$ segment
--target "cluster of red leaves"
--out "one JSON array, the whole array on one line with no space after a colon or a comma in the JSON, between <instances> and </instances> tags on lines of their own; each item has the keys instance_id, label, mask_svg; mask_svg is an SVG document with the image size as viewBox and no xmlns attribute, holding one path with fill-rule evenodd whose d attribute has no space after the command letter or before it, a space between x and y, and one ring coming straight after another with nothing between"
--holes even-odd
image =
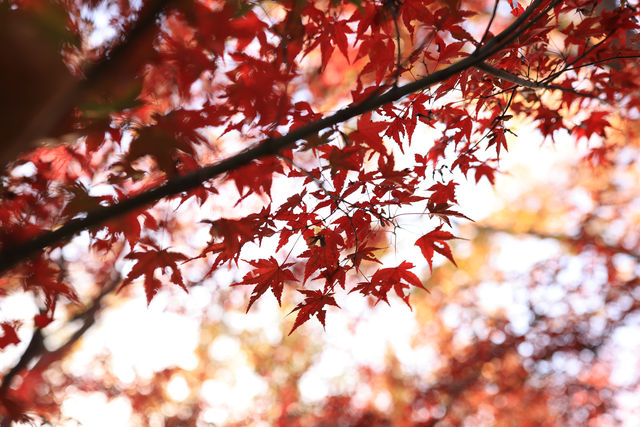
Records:
<instances>
[{"instance_id":1,"label":"cluster of red leaves","mask_svg":"<svg viewBox=\"0 0 640 427\"><path fill-rule=\"evenodd\" d=\"M155 270L170 271L169 281L187 290L182 274L184 262L214 256L208 275L239 261L244 246L278 235L276 254L247 262L253 268L237 285L254 285L247 310L270 288L280 304L285 283L305 282L293 330L314 316L324 325L326 306L337 306L334 296L338 288L386 301L391 290L409 305L409 286L424 288L409 261L392 268L381 266L380 233L391 226L398 228L401 208L414 207L440 223L425 227L415 242L431 269L436 252L455 264L450 246L452 218L468 218L454 209L456 180L473 172L476 183L485 176L492 184L500 156L506 151L509 113L530 117L545 137L566 130L583 139L606 132L613 106L622 113L640 105L640 97L630 91L640 83L638 69L621 59L639 54L630 35L638 29L637 11L629 6L599 13L596 0L563 2L546 0L534 4L531 18L515 30L518 35L485 61L486 67L462 69L434 86L424 87L399 101L366 111L356 120L309 135L292 150L248 162L199 189L171 196L185 206L194 195L199 205L219 202L219 188L230 182L237 190L237 199L222 201L232 207L251 196L268 201L259 211L236 218L209 218L211 241L197 252L170 250L158 243L158 229L170 237L174 230L159 221L152 206L90 230L92 250L107 252L123 237L129 244L127 259L136 262L121 288L142 277L149 303L162 284ZM35 166L33 174L8 172L0 185L0 250L4 251L60 224L174 180L224 155L226 140L264 143L322 118L323 99L306 99L314 66L321 74L338 54L353 64L354 76L350 95L355 105L420 76L442 70L494 39L495 29L468 25L473 18L488 18L494 4L416 0L394 1L337 1L286 1L268 6L244 1L177 2L167 9L138 66L138 97L114 91L121 80L101 82L102 93L111 86L113 98L99 98L109 112L78 106L71 129L84 135L75 144L28 153L15 164ZM35 320L40 327L52 318L58 295L75 302L75 295L54 263L58 252L49 250L13 270L24 286L45 296L43 315ZM426 148L409 145L417 131L430 127L434 143ZM564 36L560 52L550 52L550 34ZM119 12L124 21L137 13L124 1ZM574 125L564 115L583 109L582 123ZM5 345L15 341L11 324L3 323ZM208 129L217 129L224 137L217 144L205 135ZM503 28L514 16L484 19ZM591 84L588 93L575 89L585 80ZM513 16L524 13L521 5L513 4ZM271 201L275 179L278 183L278 197ZM403 167L397 167L397 156L403 156Z\"/></svg>"}]
</instances>

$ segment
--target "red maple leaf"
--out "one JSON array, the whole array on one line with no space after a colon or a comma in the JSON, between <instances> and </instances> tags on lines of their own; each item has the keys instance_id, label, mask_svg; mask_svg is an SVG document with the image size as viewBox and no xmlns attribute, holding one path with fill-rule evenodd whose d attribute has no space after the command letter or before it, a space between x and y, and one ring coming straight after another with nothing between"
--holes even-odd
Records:
<instances>
[{"instance_id":1,"label":"red maple leaf","mask_svg":"<svg viewBox=\"0 0 640 427\"><path fill-rule=\"evenodd\" d=\"M221 218L217 220L204 220L201 222L211 224L210 232L211 240L198 257L203 257L208 253L217 253L218 255L211 268L210 272L214 270L221 264L233 260L237 263L242 248L246 243L254 241L261 241L261 238L271 236L276 232L273 229L274 223L270 215L270 205L260 211L237 219Z\"/></svg>"},{"instance_id":2,"label":"red maple leaf","mask_svg":"<svg viewBox=\"0 0 640 427\"><path fill-rule=\"evenodd\" d=\"M588 119L586 119L580 124L572 129L572 132L579 138L585 137L583 138L589 139L594 134L596 134L605 137L605 129L611 126L610 122L605 118L611 113L604 111L595 111L597 112L592 112Z\"/></svg>"},{"instance_id":3,"label":"red maple leaf","mask_svg":"<svg viewBox=\"0 0 640 427\"><path fill-rule=\"evenodd\" d=\"M154 276L155 270L159 268L163 271L167 269L172 271L170 278L171 282L175 283L187 292L188 291L183 281L181 273L176 262L183 261L189 259L184 254L176 252L172 252L165 249L161 250L154 249L144 252L132 252L124 258L137 260L137 262L119 287L118 291L129 284L138 277L144 276L144 286L148 304L149 304L162 285L161 281Z\"/></svg>"},{"instance_id":4,"label":"red maple leaf","mask_svg":"<svg viewBox=\"0 0 640 427\"><path fill-rule=\"evenodd\" d=\"M16 328L20 326L17 322L1 322L0 326L2 329L3 335L0 339L0 349L3 349L9 345L14 344L19 344L20 340L16 332Z\"/></svg>"},{"instance_id":5,"label":"red maple leaf","mask_svg":"<svg viewBox=\"0 0 640 427\"><path fill-rule=\"evenodd\" d=\"M437 216L441 221L449 226L451 226L450 218L448 217L452 216L472 221L469 217L456 211L449 209L453 206L448 203L443 203L435 204L430 201L427 206L430 216Z\"/></svg>"},{"instance_id":6,"label":"red maple leaf","mask_svg":"<svg viewBox=\"0 0 640 427\"><path fill-rule=\"evenodd\" d=\"M486 177L489 182L493 185L495 180L494 174L496 169L486 164L482 164L475 167L475 179L477 184L482 177Z\"/></svg>"},{"instance_id":7,"label":"red maple leaf","mask_svg":"<svg viewBox=\"0 0 640 427\"><path fill-rule=\"evenodd\" d=\"M237 189L241 197L236 204L237 204L249 195L253 193L260 194L264 194L270 197L271 185L274 174L283 174L284 170L281 162L278 158L270 157L253 161L245 166L236 169L228 173L228 178L234 181Z\"/></svg>"},{"instance_id":8,"label":"red maple leaf","mask_svg":"<svg viewBox=\"0 0 640 427\"><path fill-rule=\"evenodd\" d=\"M456 203L455 188L458 184L451 180L449 183L445 185L439 182L435 184L428 189L429 191L433 191L433 194L429 197L430 201L436 204L441 204L451 202Z\"/></svg>"},{"instance_id":9,"label":"red maple leaf","mask_svg":"<svg viewBox=\"0 0 640 427\"><path fill-rule=\"evenodd\" d=\"M325 292L329 292L333 290L336 284L340 286L344 289L346 284L346 274L350 267L346 266L335 265L330 267L324 268L320 271L318 275L312 278L312 280L319 280L324 279L325 283L324 288Z\"/></svg>"},{"instance_id":10,"label":"red maple leaf","mask_svg":"<svg viewBox=\"0 0 640 427\"><path fill-rule=\"evenodd\" d=\"M318 151L322 151L323 153L322 157L328 160L332 175L340 171L349 170L358 171L362 167L364 153L363 148L350 146L342 149L332 146L319 147Z\"/></svg>"},{"instance_id":11,"label":"red maple leaf","mask_svg":"<svg viewBox=\"0 0 640 427\"><path fill-rule=\"evenodd\" d=\"M441 231L442 224L435 229L416 240L415 245L421 248L422 253L428 262L431 270L432 270L432 260L434 253L434 251L444 256L457 266L451 252L449 245L444 241L457 238L449 232Z\"/></svg>"},{"instance_id":12,"label":"red maple leaf","mask_svg":"<svg viewBox=\"0 0 640 427\"><path fill-rule=\"evenodd\" d=\"M358 125L356 130L349 134L349 139L354 142L368 147L380 153L386 154L387 152L382 139L378 135L389 127L387 122L373 121L370 113L362 116L358 121Z\"/></svg>"},{"instance_id":13,"label":"red maple leaf","mask_svg":"<svg viewBox=\"0 0 640 427\"><path fill-rule=\"evenodd\" d=\"M376 271L369 281L359 283L358 286L351 290L350 293L357 291L364 295L371 295L378 298L376 303L382 300L389 304L387 293L393 289L400 298L410 307L409 299L409 295L405 294L405 290L409 288L409 285L425 289L417 275L409 270L415 266L412 263L404 261L396 267L390 268L383 268Z\"/></svg>"},{"instance_id":14,"label":"red maple leaf","mask_svg":"<svg viewBox=\"0 0 640 427\"><path fill-rule=\"evenodd\" d=\"M344 246L344 241L340 234L328 228L321 231L307 240L308 249L300 255L300 258L308 258L307 262L305 266L304 282L314 273L324 267L334 266L338 264L340 251Z\"/></svg>"},{"instance_id":15,"label":"red maple leaf","mask_svg":"<svg viewBox=\"0 0 640 427\"><path fill-rule=\"evenodd\" d=\"M41 255L35 259L26 263L25 274L22 279L22 284L25 289L32 289L41 291L44 296L44 306L39 314L34 317L37 327L44 327L50 323L53 319L57 302L60 296L64 296L68 300L74 303L78 303L78 298L74 290L63 279L62 271L59 266Z\"/></svg>"},{"instance_id":16,"label":"red maple leaf","mask_svg":"<svg viewBox=\"0 0 640 427\"><path fill-rule=\"evenodd\" d=\"M362 261L368 261L377 263L382 264L376 256L375 252L381 250L382 248L366 246L367 247L361 247L355 248L354 252L348 255L349 259L353 262L353 266L358 270Z\"/></svg>"},{"instance_id":17,"label":"red maple leaf","mask_svg":"<svg viewBox=\"0 0 640 427\"><path fill-rule=\"evenodd\" d=\"M248 285L256 285L252 292L247 309L247 313L254 302L270 288L281 306L281 297L285 281L297 282L292 272L285 268L293 265L292 263L288 263L280 265L275 258L271 257L268 259L263 259L247 262L255 268L255 269L246 274L241 282L232 284L231 286Z\"/></svg>"},{"instance_id":18,"label":"red maple leaf","mask_svg":"<svg viewBox=\"0 0 640 427\"><path fill-rule=\"evenodd\" d=\"M508 151L507 141L505 135L505 129L497 127L491 135L488 147L495 145L496 149L496 154L497 158L499 158L502 146L506 150L504 151Z\"/></svg>"},{"instance_id":19,"label":"red maple leaf","mask_svg":"<svg viewBox=\"0 0 640 427\"><path fill-rule=\"evenodd\" d=\"M325 320L326 312L325 305L331 305L339 308L333 296L333 293L326 293L326 294L319 290L299 290L297 291L305 295L305 300L296 306L289 314L298 311L296 319L289 335L296 329L311 318L311 316L316 315L321 324L325 327Z\"/></svg>"},{"instance_id":20,"label":"red maple leaf","mask_svg":"<svg viewBox=\"0 0 640 427\"><path fill-rule=\"evenodd\" d=\"M23 280L23 284L25 288L40 288L47 298L47 300L54 299L59 295L64 296L70 301L74 302L78 302L78 298L74 290L64 282L60 268L54 263L48 260L42 255L35 260L29 263L28 271Z\"/></svg>"}]
</instances>

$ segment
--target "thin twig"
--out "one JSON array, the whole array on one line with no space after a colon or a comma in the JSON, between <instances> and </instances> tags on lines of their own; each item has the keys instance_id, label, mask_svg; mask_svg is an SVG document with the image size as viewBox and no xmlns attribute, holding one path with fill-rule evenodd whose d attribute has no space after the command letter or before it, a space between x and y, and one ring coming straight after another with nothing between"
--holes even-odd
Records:
<instances>
[{"instance_id":1,"label":"thin twig","mask_svg":"<svg viewBox=\"0 0 640 427\"><path fill-rule=\"evenodd\" d=\"M573 60L567 63L563 69L551 75L546 77L543 81L545 82L549 82L553 80L565 72L572 66L578 62L583 59L590 53L596 49L604 43L614 34L616 30L613 30L604 37L603 39L586 50L580 55Z\"/></svg>"},{"instance_id":2,"label":"thin twig","mask_svg":"<svg viewBox=\"0 0 640 427\"><path fill-rule=\"evenodd\" d=\"M574 66L564 69L563 72L571 71L586 67L603 63L625 59L636 59L640 58L640 55L621 55L618 56L607 58L583 64L577 65L579 66Z\"/></svg>"},{"instance_id":3,"label":"thin twig","mask_svg":"<svg viewBox=\"0 0 640 427\"><path fill-rule=\"evenodd\" d=\"M499 115L494 119L490 128L479 140L465 151L461 156L465 156L470 154L481 142L492 134L496 128L502 121L506 115L511 105L515 95L517 87L513 87L511 91L507 104L500 115Z\"/></svg>"},{"instance_id":4,"label":"thin twig","mask_svg":"<svg viewBox=\"0 0 640 427\"><path fill-rule=\"evenodd\" d=\"M604 102L606 101L597 96L592 94L579 91L574 89L542 82L535 82L516 75L505 70L496 68L484 62L480 62L476 67L478 69L493 76L520 86L532 89L538 89L559 90L565 92L574 94L578 96L595 99Z\"/></svg>"},{"instance_id":5,"label":"thin twig","mask_svg":"<svg viewBox=\"0 0 640 427\"><path fill-rule=\"evenodd\" d=\"M499 5L499 0L495 0L491 16L484 33L478 45L479 46L481 46L484 42L488 35L493 22L497 13L498 3Z\"/></svg>"}]
</instances>

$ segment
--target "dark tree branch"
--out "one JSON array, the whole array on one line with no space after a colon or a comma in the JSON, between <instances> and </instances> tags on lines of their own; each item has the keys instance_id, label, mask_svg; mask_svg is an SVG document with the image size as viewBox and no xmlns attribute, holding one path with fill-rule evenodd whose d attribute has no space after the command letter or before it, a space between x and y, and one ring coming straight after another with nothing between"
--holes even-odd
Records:
<instances>
[{"instance_id":1,"label":"dark tree branch","mask_svg":"<svg viewBox=\"0 0 640 427\"><path fill-rule=\"evenodd\" d=\"M321 131L400 99L408 95L444 81L469 68L476 66L508 45L542 17L561 0L553 0L548 7L532 18L544 0L534 0L524 12L510 25L500 33L488 40L484 46L479 47L470 55L448 67L401 86L394 87L381 94L377 93L358 103L338 111L332 115L298 128L280 137L267 139L233 156L215 164L169 180L163 185L117 203L92 212L85 217L72 220L56 230L50 231L24 243L4 250L0 255L0 274L39 251L62 242L80 232L100 225L105 222L170 196L197 188L208 180L227 172L235 170L255 160L276 154L295 145L297 141L304 139Z\"/></svg>"}]
</instances>

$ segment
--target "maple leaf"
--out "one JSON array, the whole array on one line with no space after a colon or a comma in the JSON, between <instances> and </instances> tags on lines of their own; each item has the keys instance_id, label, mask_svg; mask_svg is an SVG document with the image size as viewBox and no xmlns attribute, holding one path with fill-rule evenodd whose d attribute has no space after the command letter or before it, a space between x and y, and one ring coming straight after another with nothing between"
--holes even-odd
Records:
<instances>
[{"instance_id":1,"label":"maple leaf","mask_svg":"<svg viewBox=\"0 0 640 427\"><path fill-rule=\"evenodd\" d=\"M283 174L284 172L281 161L278 158L272 157L257 160L250 163L229 173L228 178L234 181L239 194L241 196L237 203L253 193L260 195L265 194L270 197L271 186L272 182L272 177L275 173Z\"/></svg>"},{"instance_id":2,"label":"maple leaf","mask_svg":"<svg viewBox=\"0 0 640 427\"><path fill-rule=\"evenodd\" d=\"M280 231L280 236L276 250L276 252L286 245L290 238L300 230L308 228L309 224L315 224L318 222L316 213L311 213L303 212L299 214L295 214L291 212L278 212L276 215L276 219L288 222L287 223L287 227L283 227Z\"/></svg>"},{"instance_id":3,"label":"maple leaf","mask_svg":"<svg viewBox=\"0 0 640 427\"><path fill-rule=\"evenodd\" d=\"M385 131L388 127L388 123L386 122L372 121L371 115L370 113L362 116L358 121L357 129L349 134L349 139L361 145L365 145L379 153L386 154L386 149L382 140L379 136L380 133Z\"/></svg>"},{"instance_id":4,"label":"maple leaf","mask_svg":"<svg viewBox=\"0 0 640 427\"><path fill-rule=\"evenodd\" d=\"M281 204L276 213L276 216L285 215L289 213L297 207L301 208L303 211L306 210L306 207L303 200L307 193L306 187L301 193L295 194L289 197L285 203Z\"/></svg>"},{"instance_id":5,"label":"maple leaf","mask_svg":"<svg viewBox=\"0 0 640 427\"><path fill-rule=\"evenodd\" d=\"M382 265L382 262L376 257L375 252L380 250L383 248L373 247L368 246L366 247L358 247L354 253L348 255L348 258L353 262L353 266L357 269L359 268L362 261L368 261L377 263Z\"/></svg>"},{"instance_id":6,"label":"maple leaf","mask_svg":"<svg viewBox=\"0 0 640 427\"><path fill-rule=\"evenodd\" d=\"M68 178L77 180L78 176L75 172L81 158L76 152L66 145L61 145L54 147L45 146L38 148L31 153L26 157L36 166L38 173L45 178L53 181L58 180L62 181Z\"/></svg>"},{"instance_id":7,"label":"maple leaf","mask_svg":"<svg viewBox=\"0 0 640 427\"><path fill-rule=\"evenodd\" d=\"M308 242L308 249L299 256L302 258L308 258L306 265L305 264L304 282L316 271L324 267L331 267L338 264L340 251L344 246L344 241L340 234L333 230L329 229L323 229L318 233L309 238Z\"/></svg>"},{"instance_id":8,"label":"maple leaf","mask_svg":"<svg viewBox=\"0 0 640 427\"><path fill-rule=\"evenodd\" d=\"M576 134L578 138L583 138L589 139L594 134L604 137L606 128L611 126L610 122L605 118L611 113L603 111L595 111L597 112L592 112L588 119L586 119L580 124L572 129L572 132Z\"/></svg>"},{"instance_id":9,"label":"maple leaf","mask_svg":"<svg viewBox=\"0 0 640 427\"><path fill-rule=\"evenodd\" d=\"M263 208L260 212L254 213L242 218L235 219L221 218L217 220L204 220L201 222L211 224L210 233L212 239L196 258L204 257L208 253L219 253L210 270L211 271L215 270L220 264L231 260L238 261L242 247L249 242L256 241L274 234L274 223L270 215L270 205ZM217 238L221 238L222 242L216 242Z\"/></svg>"},{"instance_id":10,"label":"maple leaf","mask_svg":"<svg viewBox=\"0 0 640 427\"><path fill-rule=\"evenodd\" d=\"M3 335L0 339L0 349L3 349L8 346L12 344L18 344L20 341L19 337L17 336L16 329L20 326L18 322L1 322L0 326L2 329Z\"/></svg>"},{"instance_id":11,"label":"maple leaf","mask_svg":"<svg viewBox=\"0 0 640 427\"><path fill-rule=\"evenodd\" d=\"M439 64L447 64L451 63L451 59L461 56L466 54L461 50L465 43L466 42L459 42L447 43L443 41L440 37L436 38L439 54ZM458 0L453 0L454 2L458 2Z\"/></svg>"},{"instance_id":12,"label":"maple leaf","mask_svg":"<svg viewBox=\"0 0 640 427\"><path fill-rule=\"evenodd\" d=\"M416 240L415 245L421 249L423 255L428 262L431 272L432 270L432 260L434 253L434 251L444 256L457 266L457 265L452 255L450 247L445 241L456 238L455 236L450 233L445 231L441 231L442 224L435 229Z\"/></svg>"},{"instance_id":13,"label":"maple leaf","mask_svg":"<svg viewBox=\"0 0 640 427\"><path fill-rule=\"evenodd\" d=\"M333 223L338 225L336 231L344 233L346 237L345 245L348 247L356 246L360 241L360 245L363 243L367 235L371 233L372 222L371 219L371 215L359 209L352 214L342 216L333 221Z\"/></svg>"},{"instance_id":14,"label":"maple leaf","mask_svg":"<svg viewBox=\"0 0 640 427\"><path fill-rule=\"evenodd\" d=\"M89 191L81 182L76 182L72 185L63 189L70 194L69 200L61 214L62 217L66 218L70 218L80 213L90 212L100 208L100 200L105 198L95 197L89 195Z\"/></svg>"},{"instance_id":15,"label":"maple leaf","mask_svg":"<svg viewBox=\"0 0 640 427\"><path fill-rule=\"evenodd\" d=\"M57 302L60 296L64 296L68 300L74 303L80 302L75 292L64 280L62 271L58 265L41 255L35 259L29 260L25 265L24 274L21 279L22 285L25 289L32 289L42 292L44 299L44 308L42 308L40 314L34 317L37 327L43 327L49 324L53 319Z\"/></svg>"},{"instance_id":16,"label":"maple leaf","mask_svg":"<svg viewBox=\"0 0 640 427\"><path fill-rule=\"evenodd\" d=\"M449 183L445 185L439 182L430 187L427 191L433 191L433 194L429 197L430 201L436 204L445 204L451 202L456 203L455 188L458 184L451 180Z\"/></svg>"},{"instance_id":17,"label":"maple leaf","mask_svg":"<svg viewBox=\"0 0 640 427\"><path fill-rule=\"evenodd\" d=\"M157 166L160 171L164 172L170 177L175 175L177 171L176 167L177 165L175 158L177 149L192 155L193 151L192 146L182 138L177 137L173 134L157 126L140 129L137 136L133 141L125 158L130 164L141 157L150 156L154 158Z\"/></svg>"},{"instance_id":18,"label":"maple leaf","mask_svg":"<svg viewBox=\"0 0 640 427\"><path fill-rule=\"evenodd\" d=\"M325 279L324 291L328 292L332 291L335 287L336 284L340 285L344 290L346 283L346 274L350 267L346 266L334 265L327 268L323 268L312 280Z\"/></svg>"},{"instance_id":19,"label":"maple leaf","mask_svg":"<svg viewBox=\"0 0 640 427\"><path fill-rule=\"evenodd\" d=\"M351 290L350 293L357 291L364 295L371 295L378 298L376 303L382 300L389 304L387 293L393 289L398 297L399 297L411 308L409 301L409 295L405 294L405 290L411 285L426 290L417 276L409 270L415 266L411 262L404 261L396 267L390 268L382 268L375 272L371 279L365 282L360 282L357 287Z\"/></svg>"},{"instance_id":20,"label":"maple leaf","mask_svg":"<svg viewBox=\"0 0 640 427\"><path fill-rule=\"evenodd\" d=\"M288 263L280 265L275 258L271 257L267 259L248 261L255 269L246 274L241 282L234 283L230 286L251 285L256 285L252 292L247 309L247 313L254 302L270 288L281 306L281 298L283 287L285 282L298 282L291 271L285 267L291 267L294 263Z\"/></svg>"},{"instance_id":21,"label":"maple leaf","mask_svg":"<svg viewBox=\"0 0 640 427\"><path fill-rule=\"evenodd\" d=\"M146 211L137 211L112 219L104 224L112 241L121 235L128 241L132 249L140 239L141 233L143 228L146 230L157 230L159 226L155 218ZM142 218L143 226L139 223Z\"/></svg>"},{"instance_id":22,"label":"maple leaf","mask_svg":"<svg viewBox=\"0 0 640 427\"><path fill-rule=\"evenodd\" d=\"M349 147L341 149L331 146L325 146L320 148L327 153L324 157L328 160L330 168L332 173L336 173L337 171L348 170L359 171L362 164L362 159L364 154L362 148L358 147Z\"/></svg>"},{"instance_id":23,"label":"maple leaf","mask_svg":"<svg viewBox=\"0 0 640 427\"><path fill-rule=\"evenodd\" d=\"M155 277L155 270L160 269L164 272L165 268L172 271L170 278L171 281L179 286L187 292L189 292L185 285L179 268L177 262L184 261L188 259L184 254L176 252L172 252L165 249L161 250L153 249L152 250L141 252L133 252L127 255L125 258L138 261L137 262L119 287L118 291L125 287L138 277L144 276L144 285L146 297L149 304L162 285L161 281Z\"/></svg>"},{"instance_id":24,"label":"maple leaf","mask_svg":"<svg viewBox=\"0 0 640 427\"><path fill-rule=\"evenodd\" d=\"M496 149L496 155L498 159L500 155L501 149L503 146L506 152L508 150L507 141L505 135L505 130L502 128L496 128L491 135L490 140L488 146L495 145Z\"/></svg>"},{"instance_id":25,"label":"maple leaf","mask_svg":"<svg viewBox=\"0 0 640 427\"><path fill-rule=\"evenodd\" d=\"M485 164L480 164L482 165L475 166L475 180L477 184L482 177L487 177L486 178L493 186L495 179L494 175L495 173L495 168Z\"/></svg>"},{"instance_id":26,"label":"maple leaf","mask_svg":"<svg viewBox=\"0 0 640 427\"><path fill-rule=\"evenodd\" d=\"M555 132L564 128L563 118L557 111L547 108L543 105L535 110L535 119L538 124L538 128L544 136L551 136L553 140L553 137Z\"/></svg>"},{"instance_id":27,"label":"maple leaf","mask_svg":"<svg viewBox=\"0 0 640 427\"><path fill-rule=\"evenodd\" d=\"M448 203L443 203L435 204L430 201L427 205L427 209L429 210L429 214L432 215L437 216L438 218L449 226L451 226L449 216L459 217L470 221L474 221L468 217L461 213L450 209L452 205Z\"/></svg>"},{"instance_id":28,"label":"maple leaf","mask_svg":"<svg viewBox=\"0 0 640 427\"><path fill-rule=\"evenodd\" d=\"M55 264L44 257L40 256L35 260L28 262L25 276L23 278L23 286L27 289L35 288L41 290L45 296L45 300L46 308L52 315L55 308L55 302L58 296L64 296L70 301L78 303L78 298L74 290L63 281L61 269Z\"/></svg>"},{"instance_id":29,"label":"maple leaf","mask_svg":"<svg viewBox=\"0 0 640 427\"><path fill-rule=\"evenodd\" d=\"M321 324L325 326L326 309L324 308L326 305L330 305L340 308L333 297L334 293L325 293L319 290L306 290L300 289L297 291L305 295L305 300L297 305L289 314L298 311L296 319L289 335L296 329L310 319L312 315L316 315Z\"/></svg>"}]
</instances>

